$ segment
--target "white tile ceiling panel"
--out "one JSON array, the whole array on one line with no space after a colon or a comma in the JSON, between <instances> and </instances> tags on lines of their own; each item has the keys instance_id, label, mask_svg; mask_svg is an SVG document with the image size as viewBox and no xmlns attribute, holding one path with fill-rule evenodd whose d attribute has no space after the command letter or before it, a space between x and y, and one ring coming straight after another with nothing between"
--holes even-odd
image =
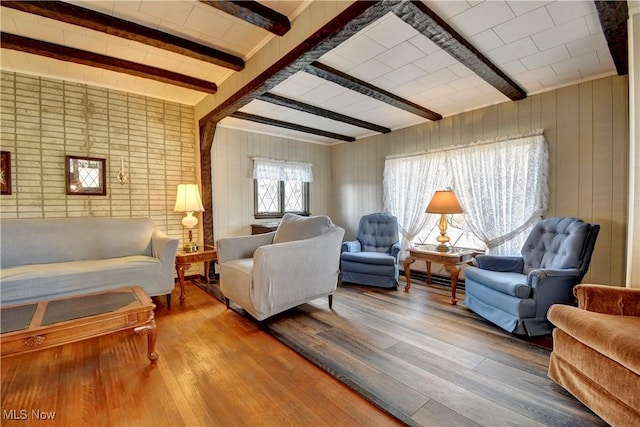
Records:
<instances>
[{"instance_id":1,"label":"white tile ceiling panel","mask_svg":"<svg viewBox=\"0 0 640 427\"><path fill-rule=\"evenodd\" d=\"M509 43L554 27L554 24L546 8L538 8L501 24L492 29L501 38L504 43Z\"/></svg>"},{"instance_id":2,"label":"white tile ceiling panel","mask_svg":"<svg viewBox=\"0 0 640 427\"><path fill-rule=\"evenodd\" d=\"M371 130L355 126L345 123L293 109L276 105L271 103L259 100L253 100L248 104L241 108L239 111L269 118L309 127L348 136L356 137L360 137L371 134Z\"/></svg>"},{"instance_id":3,"label":"white tile ceiling panel","mask_svg":"<svg viewBox=\"0 0 640 427\"><path fill-rule=\"evenodd\" d=\"M231 117L226 117L218 123L218 126L226 128L237 129L262 134L278 136L295 140L328 145L332 145L342 141L336 141L336 140L320 136L287 129L263 124L239 119Z\"/></svg>"},{"instance_id":4,"label":"white tile ceiling panel","mask_svg":"<svg viewBox=\"0 0 640 427\"><path fill-rule=\"evenodd\" d=\"M402 127L408 121L415 122L417 117L418 122L425 120L418 116L348 89L304 72L299 72L274 88L270 92L312 105L393 129ZM386 117L371 111L382 109L388 112ZM298 90L294 97L289 88L292 83L294 88ZM300 91L300 87L309 88L306 92Z\"/></svg>"},{"instance_id":5,"label":"white tile ceiling panel","mask_svg":"<svg viewBox=\"0 0 640 427\"><path fill-rule=\"evenodd\" d=\"M466 35L471 36L515 18L515 15L505 2L501 1L487 1L478 4L450 18L450 22L457 28L464 28Z\"/></svg>"}]
</instances>

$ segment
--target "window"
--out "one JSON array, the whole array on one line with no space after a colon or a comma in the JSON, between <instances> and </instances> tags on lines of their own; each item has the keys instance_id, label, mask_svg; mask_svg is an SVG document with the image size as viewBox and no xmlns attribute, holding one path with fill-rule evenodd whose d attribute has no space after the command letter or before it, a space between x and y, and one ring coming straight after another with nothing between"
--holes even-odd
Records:
<instances>
[{"instance_id":1,"label":"window","mask_svg":"<svg viewBox=\"0 0 640 427\"><path fill-rule=\"evenodd\" d=\"M548 151L542 131L538 130L531 133L431 151L426 153L404 156L390 156L386 159L383 184L384 190L385 210L398 217L404 245L428 242L433 243L438 217L424 212L435 190L452 187L464 210L464 214L449 216L451 227L447 232L456 246L477 247L480 242L487 253L507 255L518 253L530 229L546 210L548 194Z\"/></svg>"},{"instance_id":2,"label":"window","mask_svg":"<svg viewBox=\"0 0 640 427\"><path fill-rule=\"evenodd\" d=\"M309 182L312 181L311 164L298 162L290 162L268 159L254 158L254 168L253 172L254 184L254 218L280 218L286 213L296 213L302 215L309 215Z\"/></svg>"}]
</instances>

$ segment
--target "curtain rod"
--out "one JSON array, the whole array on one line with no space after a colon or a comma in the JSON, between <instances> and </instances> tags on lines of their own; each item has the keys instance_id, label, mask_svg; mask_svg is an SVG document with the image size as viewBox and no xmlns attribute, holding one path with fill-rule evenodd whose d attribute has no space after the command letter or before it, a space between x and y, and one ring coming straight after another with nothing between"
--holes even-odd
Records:
<instances>
[{"instance_id":1,"label":"curtain rod","mask_svg":"<svg viewBox=\"0 0 640 427\"><path fill-rule=\"evenodd\" d=\"M520 134L498 137L490 139L472 141L468 143L464 144L450 146L439 148L435 148L419 152L407 154L389 155L384 158L386 160L417 156L421 155L455 150L472 146L477 146L502 142L510 140L543 135L545 129L537 129Z\"/></svg>"}]
</instances>

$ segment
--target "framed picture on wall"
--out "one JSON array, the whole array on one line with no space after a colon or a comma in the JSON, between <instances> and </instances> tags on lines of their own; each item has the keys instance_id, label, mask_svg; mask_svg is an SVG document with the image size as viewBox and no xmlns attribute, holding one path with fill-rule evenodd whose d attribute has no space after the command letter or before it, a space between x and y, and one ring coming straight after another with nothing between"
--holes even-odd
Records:
<instances>
[{"instance_id":1,"label":"framed picture on wall","mask_svg":"<svg viewBox=\"0 0 640 427\"><path fill-rule=\"evenodd\" d=\"M12 194L11 181L11 153L7 151L0 151L0 194L4 195L8 195Z\"/></svg>"},{"instance_id":2,"label":"framed picture on wall","mask_svg":"<svg viewBox=\"0 0 640 427\"><path fill-rule=\"evenodd\" d=\"M106 196L106 160L99 158L76 156L72 156L66 155L66 195L89 195Z\"/></svg>"}]
</instances>

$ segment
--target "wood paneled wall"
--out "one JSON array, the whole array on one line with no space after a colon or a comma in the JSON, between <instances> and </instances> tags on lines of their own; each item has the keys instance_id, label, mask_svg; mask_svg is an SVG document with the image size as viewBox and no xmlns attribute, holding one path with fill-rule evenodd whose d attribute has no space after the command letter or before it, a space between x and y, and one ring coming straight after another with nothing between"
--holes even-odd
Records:
<instances>
[{"instance_id":1,"label":"wood paneled wall","mask_svg":"<svg viewBox=\"0 0 640 427\"><path fill-rule=\"evenodd\" d=\"M251 223L268 222L270 220L254 220L254 191L252 175L253 157L262 157L283 160L303 161L312 163L314 180L310 185L310 212L316 215L329 213L331 188L330 147L272 136L245 132L218 126L213 140L212 151L213 212L215 239L222 237L251 234Z\"/></svg>"},{"instance_id":2,"label":"wood paneled wall","mask_svg":"<svg viewBox=\"0 0 640 427\"><path fill-rule=\"evenodd\" d=\"M629 144L628 127L628 78L612 76L532 96L517 102L509 102L445 118L440 121L428 123L331 147L331 214L333 221L347 229L345 239L353 238L360 217L364 214L380 210L383 206L382 182L385 155L411 153L529 131L543 127L550 151L550 174L549 181L551 196L549 209L545 216L575 216L587 221L600 224L601 228L589 272L583 281L624 286L627 213L627 189Z\"/></svg>"}]
</instances>

